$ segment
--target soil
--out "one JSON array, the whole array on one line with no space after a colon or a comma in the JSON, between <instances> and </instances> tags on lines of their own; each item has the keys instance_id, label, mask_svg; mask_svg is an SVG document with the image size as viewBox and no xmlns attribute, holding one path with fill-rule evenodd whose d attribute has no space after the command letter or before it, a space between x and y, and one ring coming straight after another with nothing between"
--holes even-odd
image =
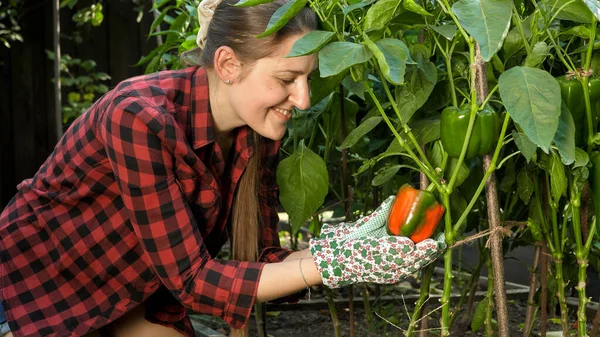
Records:
<instances>
[{"instance_id":1,"label":"soil","mask_svg":"<svg viewBox=\"0 0 600 337\"><path fill-rule=\"evenodd\" d=\"M403 303L401 294L417 293L415 280L410 279L398 285L382 287L382 296L392 295L398 299L394 302L375 302L372 306L372 323L368 325L362 303L355 306L355 337L378 337L383 336L390 337L403 336L410 320L409 317L413 311L413 304ZM268 312L266 317L267 335L273 337L310 337L335 336L332 320L329 310L316 308L304 308L300 310L291 310ZM524 299L509 299L509 336L522 336L522 327L526 314L527 304ZM471 332L470 321L473 315L468 315L467 319L462 311L451 330L450 336L485 336L484 327L476 332ZM441 309L430 314L428 318L428 326L427 337L440 336L439 324ZM350 336L350 319L349 310L338 308L337 313L341 329L341 336ZM207 318L205 325L226 335L228 331L226 324ZM319 287L314 287L312 294L313 299L322 299L325 295ZM256 321L253 316L250 323L250 336L258 336L256 328ZM547 328L548 332L560 330L560 326L549 320ZM347 292L343 291L334 293L336 298L347 298ZM432 288L433 292L439 291L440 284L433 281ZM439 306L437 299L430 303L432 310ZM360 287L355 287L355 298L360 298ZM539 313L534 328L534 337L539 325ZM573 323L575 320L575 312L571 316ZM454 306L458 300L453 300ZM588 331L592 329L590 323ZM560 333L553 336L562 336Z\"/></svg>"}]
</instances>

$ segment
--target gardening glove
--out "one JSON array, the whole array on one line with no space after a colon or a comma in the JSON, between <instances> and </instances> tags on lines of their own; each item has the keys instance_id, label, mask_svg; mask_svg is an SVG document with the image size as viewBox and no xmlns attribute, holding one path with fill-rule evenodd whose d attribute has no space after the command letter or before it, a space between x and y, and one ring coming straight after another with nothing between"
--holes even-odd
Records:
<instances>
[{"instance_id":1,"label":"gardening glove","mask_svg":"<svg viewBox=\"0 0 600 337\"><path fill-rule=\"evenodd\" d=\"M321 239L354 239L368 236L373 237L379 237L388 236L386 228L387 217L388 218L394 201L396 197L393 195L387 198L375 211L354 222L344 222L337 224L323 224L319 237Z\"/></svg>"},{"instance_id":2,"label":"gardening glove","mask_svg":"<svg viewBox=\"0 0 600 337\"><path fill-rule=\"evenodd\" d=\"M330 288L337 288L356 283L372 283L389 284L396 283L414 273L437 259L445 247L442 236L441 241L427 239L415 245L408 237L391 236L387 235L380 237L365 237L354 239L311 239L309 243L312 256L324 285Z\"/></svg>"}]
</instances>

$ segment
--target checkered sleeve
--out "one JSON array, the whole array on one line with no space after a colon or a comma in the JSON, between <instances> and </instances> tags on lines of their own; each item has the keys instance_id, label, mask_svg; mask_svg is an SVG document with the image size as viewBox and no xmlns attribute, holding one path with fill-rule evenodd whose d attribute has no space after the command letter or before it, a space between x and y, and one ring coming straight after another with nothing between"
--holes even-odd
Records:
<instances>
[{"instance_id":1,"label":"checkered sleeve","mask_svg":"<svg viewBox=\"0 0 600 337\"><path fill-rule=\"evenodd\" d=\"M127 96L118 96L100 122L100 133L126 208L130 216L122 221L129 222L152 265L154 271L164 285L184 306L193 311L220 317L234 328L241 328L246 324L255 300L260 276L264 263L256 262L218 261L211 258L175 177L176 162L190 157L192 151L185 141L182 132L178 132L174 121L156 107L149 105L142 98ZM215 200L202 200L210 204Z\"/></svg>"}]
</instances>

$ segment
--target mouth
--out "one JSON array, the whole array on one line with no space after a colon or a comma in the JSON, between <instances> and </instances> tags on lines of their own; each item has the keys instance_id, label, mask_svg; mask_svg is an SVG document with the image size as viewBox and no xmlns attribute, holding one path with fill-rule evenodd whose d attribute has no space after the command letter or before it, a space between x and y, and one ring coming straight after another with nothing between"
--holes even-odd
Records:
<instances>
[{"instance_id":1,"label":"mouth","mask_svg":"<svg viewBox=\"0 0 600 337\"><path fill-rule=\"evenodd\" d=\"M285 109L279 108L272 108L272 110L276 112L279 115L286 119L292 118L291 117L292 110Z\"/></svg>"}]
</instances>

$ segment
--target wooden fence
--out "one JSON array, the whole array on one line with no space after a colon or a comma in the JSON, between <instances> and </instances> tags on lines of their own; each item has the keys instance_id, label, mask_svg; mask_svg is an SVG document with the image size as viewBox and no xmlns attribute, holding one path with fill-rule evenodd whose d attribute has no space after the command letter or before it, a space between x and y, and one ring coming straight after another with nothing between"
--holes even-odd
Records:
<instances>
[{"instance_id":1,"label":"wooden fence","mask_svg":"<svg viewBox=\"0 0 600 337\"><path fill-rule=\"evenodd\" d=\"M17 184L23 180L32 177L53 149L59 137L56 127L54 88L52 81L54 74L53 62L47 58L45 50L53 50L53 35L54 29L52 9L53 1L27 1L19 21L24 42L14 42L10 49L0 45L0 212L15 194ZM137 15L132 0L107 0L103 2L104 21L100 26L85 28L82 33L83 43L77 44L66 39L61 39L61 52L83 60L92 58L97 64L96 70L108 73L112 78L108 84L111 88L124 79L144 73L143 68L134 66L142 55L148 54L155 46L155 40L146 38L154 16L148 12L150 6L146 5L142 21L136 22ZM71 34L77 28L71 18L75 10L61 9L61 34Z\"/></svg>"}]
</instances>

